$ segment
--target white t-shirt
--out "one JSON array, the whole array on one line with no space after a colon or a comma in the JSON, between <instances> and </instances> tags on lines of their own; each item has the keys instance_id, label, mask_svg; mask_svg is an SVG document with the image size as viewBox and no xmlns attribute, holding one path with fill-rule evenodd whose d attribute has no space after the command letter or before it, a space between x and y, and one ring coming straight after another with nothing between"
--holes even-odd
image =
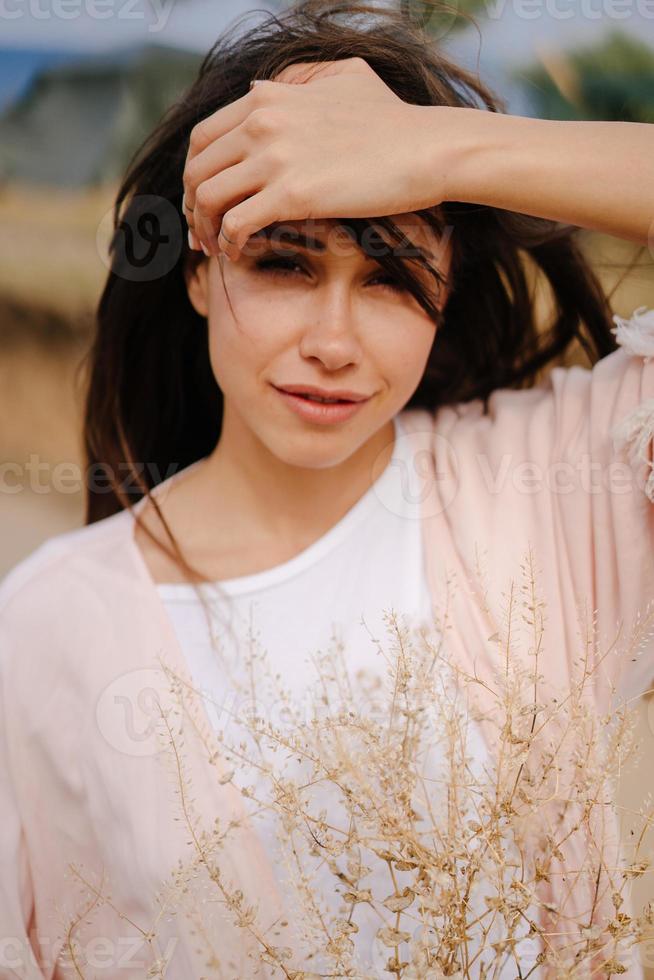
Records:
<instances>
[{"instance_id":1,"label":"white t-shirt","mask_svg":"<svg viewBox=\"0 0 654 980\"><path fill-rule=\"evenodd\" d=\"M399 416L395 416L395 442L391 460L372 486L342 518L320 538L291 559L261 572L219 582L226 600L214 591L207 594L212 611L213 648L209 641L207 617L191 585L161 583L157 588L172 620L196 688L202 692L208 714L228 745L246 744L249 757L260 759L256 744L237 713L251 710L280 728L289 722L280 685L292 700L295 722L314 715L320 691L315 655L339 655L352 679L363 669L368 676L387 677L387 662L394 647L385 613L396 612L399 625L414 631L426 628L433 641L438 636L424 566L421 527L414 507L420 488ZM374 938L383 920L367 903L357 903L353 917L360 930L352 936L360 963L374 975L383 975L386 961L393 951ZM247 800L258 830L272 861L276 878L292 909L299 899L288 882L284 854L278 839L278 817ZM314 862L324 901L335 916L343 900L334 888L336 881L325 865ZM268 779L250 767L233 778L238 785L251 787L258 798L264 798ZM469 720L467 751L481 767L486 750L478 727ZM394 891L386 866L379 862L381 877L372 893L382 899ZM330 789L313 793L311 811L314 815L335 796ZM290 756L283 773L298 778L309 771L298 759ZM445 765L436 743L426 768ZM515 977L515 968L509 961L499 976ZM378 871L361 882L361 887L371 887ZM279 760L268 752L266 758L278 764ZM407 871L400 888L411 879Z\"/></svg>"}]
</instances>

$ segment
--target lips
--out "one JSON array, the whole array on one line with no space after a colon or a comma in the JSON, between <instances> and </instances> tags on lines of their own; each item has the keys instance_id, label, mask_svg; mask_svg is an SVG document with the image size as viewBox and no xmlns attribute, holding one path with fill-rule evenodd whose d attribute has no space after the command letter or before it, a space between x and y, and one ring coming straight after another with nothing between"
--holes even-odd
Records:
<instances>
[{"instance_id":1,"label":"lips","mask_svg":"<svg viewBox=\"0 0 654 980\"><path fill-rule=\"evenodd\" d=\"M301 392L292 393L285 389L280 389L287 394L294 394L295 397L300 397L312 402L319 404L352 404L355 402L350 399L343 399L332 397L315 396L309 393Z\"/></svg>"},{"instance_id":2,"label":"lips","mask_svg":"<svg viewBox=\"0 0 654 980\"><path fill-rule=\"evenodd\" d=\"M291 393L283 389L272 386L291 410L306 421L321 424L332 424L346 421L363 408L368 399L359 402L344 400L330 403L317 401L296 393Z\"/></svg>"},{"instance_id":3,"label":"lips","mask_svg":"<svg viewBox=\"0 0 654 980\"><path fill-rule=\"evenodd\" d=\"M349 390L341 389L327 390L311 385L290 384L283 386L275 386L279 390L289 394L304 396L310 395L331 400L335 399L341 402L358 402L367 400L369 396L365 395Z\"/></svg>"}]
</instances>

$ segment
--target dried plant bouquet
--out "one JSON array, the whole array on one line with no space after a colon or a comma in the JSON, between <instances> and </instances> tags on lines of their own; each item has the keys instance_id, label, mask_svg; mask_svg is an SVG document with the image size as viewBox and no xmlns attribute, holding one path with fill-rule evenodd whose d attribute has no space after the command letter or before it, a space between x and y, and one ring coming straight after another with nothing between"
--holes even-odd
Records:
<instances>
[{"instance_id":1,"label":"dried plant bouquet","mask_svg":"<svg viewBox=\"0 0 654 980\"><path fill-rule=\"evenodd\" d=\"M244 662L250 694L248 711L232 711L215 730L225 768L219 778L239 788L254 828L260 827L275 858L286 916L271 929L221 871L221 855L229 844L229 829L216 824L213 833L197 832L209 815L195 815L174 719L167 717L164 729L194 850L194 861L175 872L173 892L182 900L184 885L203 865L222 905L255 949L251 975L304 980L327 977L463 978L602 977L625 972L654 923L651 904L633 914L631 881L649 870L649 856L642 853L644 834L654 819L649 800L632 817L641 823L624 849L615 834L621 820L615 794L622 769L638 760L634 711L622 701L600 716L593 695L593 675L610 655L626 661L651 632L654 610L650 610L624 648L597 655L591 622L581 630L578 676L572 688L556 695L543 689L538 665L546 622L531 551L505 592L503 625L491 639L497 652L493 679L468 674L447 655L447 633L453 629L447 596L430 629L413 629L392 609L386 612L387 643L373 637L381 670L351 674L346 648L337 641L314 657L315 679L310 700L295 702L252 634ZM187 684L171 673L171 688L184 715ZM477 692L482 687L493 710L481 710ZM197 921L198 942L204 937L211 955L211 936ZM527 636L527 649L517 646Z\"/></svg>"}]
</instances>

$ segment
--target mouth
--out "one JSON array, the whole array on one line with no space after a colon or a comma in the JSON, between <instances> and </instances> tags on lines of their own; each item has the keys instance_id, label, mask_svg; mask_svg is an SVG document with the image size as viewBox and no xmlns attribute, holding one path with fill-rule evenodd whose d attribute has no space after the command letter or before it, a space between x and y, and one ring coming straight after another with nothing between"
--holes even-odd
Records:
<instances>
[{"instance_id":1,"label":"mouth","mask_svg":"<svg viewBox=\"0 0 654 980\"><path fill-rule=\"evenodd\" d=\"M299 393L292 393L272 385L289 408L301 417L311 422L331 424L348 420L368 402L370 398L364 398L357 401L346 399L341 399L326 401L319 399L318 396Z\"/></svg>"}]
</instances>

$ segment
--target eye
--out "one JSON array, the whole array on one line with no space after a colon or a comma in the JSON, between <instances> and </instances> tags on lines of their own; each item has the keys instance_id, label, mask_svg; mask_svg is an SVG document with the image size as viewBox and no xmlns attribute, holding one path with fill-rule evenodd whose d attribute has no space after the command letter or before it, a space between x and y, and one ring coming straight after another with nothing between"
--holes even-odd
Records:
<instances>
[{"instance_id":1,"label":"eye","mask_svg":"<svg viewBox=\"0 0 654 980\"><path fill-rule=\"evenodd\" d=\"M388 274L384 274L374 278L371 282L377 282L381 281L384 286L396 292L406 292L406 287L395 278Z\"/></svg>"},{"instance_id":2,"label":"eye","mask_svg":"<svg viewBox=\"0 0 654 980\"><path fill-rule=\"evenodd\" d=\"M293 274L295 270L305 271L303 265L293 258L270 257L260 259L255 263L255 267L259 270L269 272L274 275L286 276Z\"/></svg>"},{"instance_id":3,"label":"eye","mask_svg":"<svg viewBox=\"0 0 654 980\"><path fill-rule=\"evenodd\" d=\"M273 256L260 258L255 264L256 269L274 276L288 277L294 274L298 270L303 273L307 271L302 263L298 261L296 256L286 257ZM407 288L390 274L383 273L370 280L368 284L379 284L383 287L398 293L406 292Z\"/></svg>"}]
</instances>

